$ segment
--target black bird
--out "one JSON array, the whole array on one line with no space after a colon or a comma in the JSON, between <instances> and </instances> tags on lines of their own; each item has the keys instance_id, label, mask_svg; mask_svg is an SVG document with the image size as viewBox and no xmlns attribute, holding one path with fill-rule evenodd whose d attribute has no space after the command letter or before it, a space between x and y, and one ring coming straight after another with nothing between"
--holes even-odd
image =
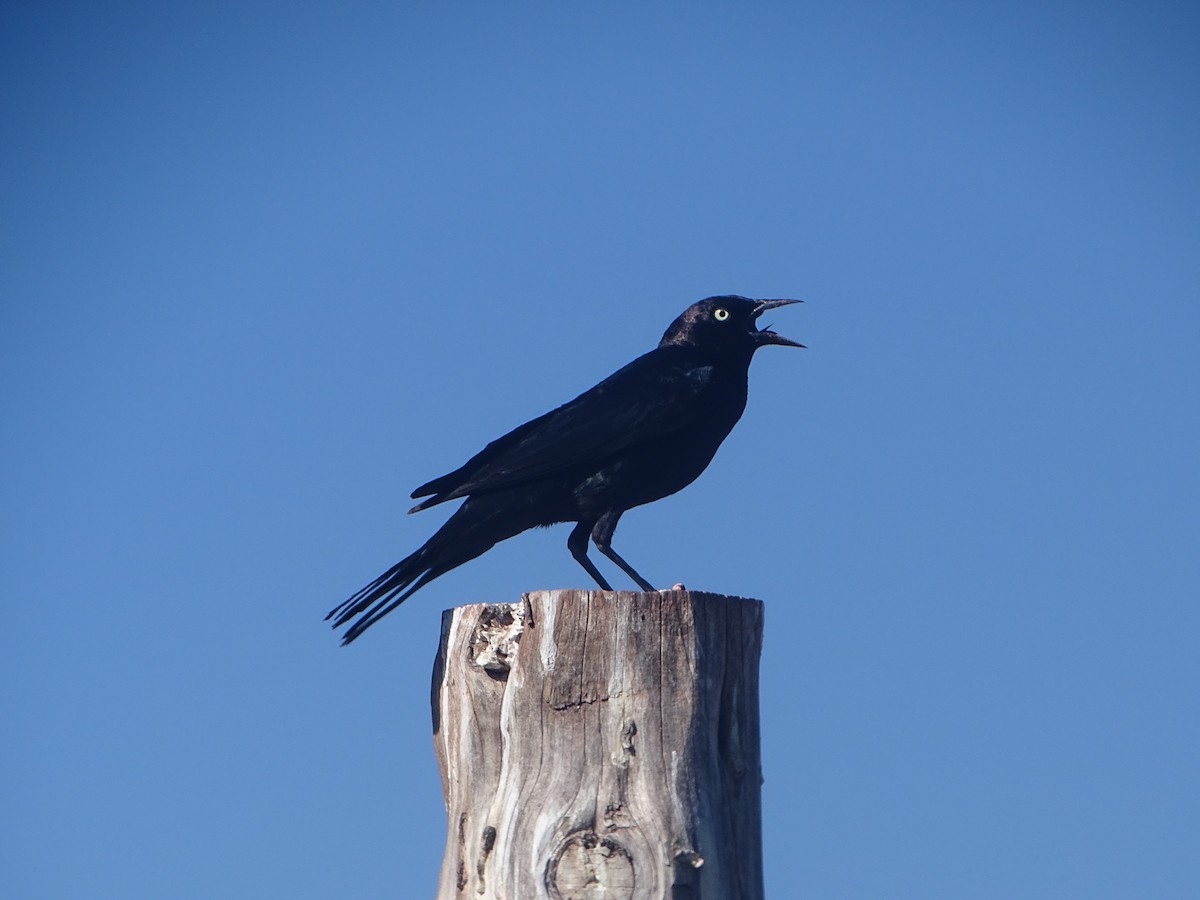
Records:
<instances>
[{"instance_id":1,"label":"black bird","mask_svg":"<svg viewBox=\"0 0 1200 900\"><path fill-rule=\"evenodd\" d=\"M461 497L468 499L421 548L350 597L326 616L336 628L359 616L342 638L346 645L431 580L491 549L496 543L534 527L566 522L576 523L566 542L572 555L603 590L612 589L587 555L587 538L646 592L655 589L610 546L619 518L627 510L676 493L699 476L740 417L746 404L748 369L755 350L769 344L804 347L768 329L758 329L757 320L764 311L801 301L783 299L755 300L739 296L715 296L691 305L668 327L657 348L641 356L577 398L495 440L459 469L416 488L411 497L424 498L409 513Z\"/></svg>"}]
</instances>

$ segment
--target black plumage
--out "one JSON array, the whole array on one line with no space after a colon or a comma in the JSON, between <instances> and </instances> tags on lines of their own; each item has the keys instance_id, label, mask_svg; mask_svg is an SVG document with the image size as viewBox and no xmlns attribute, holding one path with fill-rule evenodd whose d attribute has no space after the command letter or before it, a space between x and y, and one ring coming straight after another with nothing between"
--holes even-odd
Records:
<instances>
[{"instance_id":1,"label":"black plumage","mask_svg":"<svg viewBox=\"0 0 1200 900\"><path fill-rule=\"evenodd\" d=\"M803 346L756 324L761 313L799 300L755 300L738 296L717 296L693 304L669 326L657 348L636 359L573 400L495 440L458 469L416 488L411 497L424 498L410 513L461 497L468 499L423 546L332 610L327 616L337 628L359 617L343 635L347 644L431 580L487 551L500 541L534 527L566 522L577 523L566 541L570 552L602 589L612 589L587 555L588 538L646 592L655 589L610 546L619 517L627 510L677 492L699 476L740 417L746 404L748 370L754 351L765 345Z\"/></svg>"}]
</instances>

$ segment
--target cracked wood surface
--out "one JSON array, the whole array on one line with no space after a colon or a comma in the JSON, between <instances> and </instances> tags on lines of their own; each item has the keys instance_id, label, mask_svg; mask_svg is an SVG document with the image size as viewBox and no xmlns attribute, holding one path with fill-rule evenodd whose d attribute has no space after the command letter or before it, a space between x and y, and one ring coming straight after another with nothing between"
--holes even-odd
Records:
<instances>
[{"instance_id":1,"label":"cracked wood surface","mask_svg":"<svg viewBox=\"0 0 1200 900\"><path fill-rule=\"evenodd\" d=\"M764 610L760 601L680 590L649 593L561 590L529 593L519 603L471 605L445 611L432 688L435 745L450 823L437 900L762 900L758 671Z\"/></svg>"}]
</instances>

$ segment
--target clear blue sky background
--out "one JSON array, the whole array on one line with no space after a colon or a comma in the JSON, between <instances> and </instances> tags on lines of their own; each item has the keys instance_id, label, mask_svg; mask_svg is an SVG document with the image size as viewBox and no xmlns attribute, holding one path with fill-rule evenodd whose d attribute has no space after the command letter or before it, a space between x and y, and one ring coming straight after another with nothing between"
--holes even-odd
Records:
<instances>
[{"instance_id":1,"label":"clear blue sky background","mask_svg":"<svg viewBox=\"0 0 1200 900\"><path fill-rule=\"evenodd\" d=\"M428 682L442 608L587 582L564 548L565 527L523 536L435 583L348 651L320 620L330 607L424 540L445 513L405 517L408 491L650 348L680 309L713 292L804 298L772 321L811 350L767 349L754 363L748 412L704 477L684 493L625 517L617 546L653 581L763 598L769 611L762 674L767 885L771 898L1192 898L1200 896L1199 563L1200 15L1186 3L7 4L0 22L0 131L4 606L1 894L15 898L432 897L445 833L430 731Z\"/></svg>"}]
</instances>

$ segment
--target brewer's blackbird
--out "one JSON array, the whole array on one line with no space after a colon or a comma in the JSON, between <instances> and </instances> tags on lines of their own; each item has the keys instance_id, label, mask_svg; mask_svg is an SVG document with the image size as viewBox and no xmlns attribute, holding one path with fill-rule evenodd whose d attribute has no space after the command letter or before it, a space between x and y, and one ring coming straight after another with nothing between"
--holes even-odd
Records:
<instances>
[{"instance_id":1,"label":"brewer's blackbird","mask_svg":"<svg viewBox=\"0 0 1200 900\"><path fill-rule=\"evenodd\" d=\"M587 555L587 538L646 592L655 588L610 546L619 518L626 510L674 494L699 476L742 414L746 403L748 369L754 352L764 345L804 346L756 325L763 311L801 301L783 299L755 300L739 296L713 296L690 306L668 327L657 348L638 358L575 399L492 442L458 469L416 488L411 497L424 499L410 513L465 496L467 500L422 547L357 592L327 615L336 629L359 616L342 638L346 645L428 582L487 551L498 542L537 526L575 522L566 544L573 556L603 590L612 589Z\"/></svg>"}]
</instances>

